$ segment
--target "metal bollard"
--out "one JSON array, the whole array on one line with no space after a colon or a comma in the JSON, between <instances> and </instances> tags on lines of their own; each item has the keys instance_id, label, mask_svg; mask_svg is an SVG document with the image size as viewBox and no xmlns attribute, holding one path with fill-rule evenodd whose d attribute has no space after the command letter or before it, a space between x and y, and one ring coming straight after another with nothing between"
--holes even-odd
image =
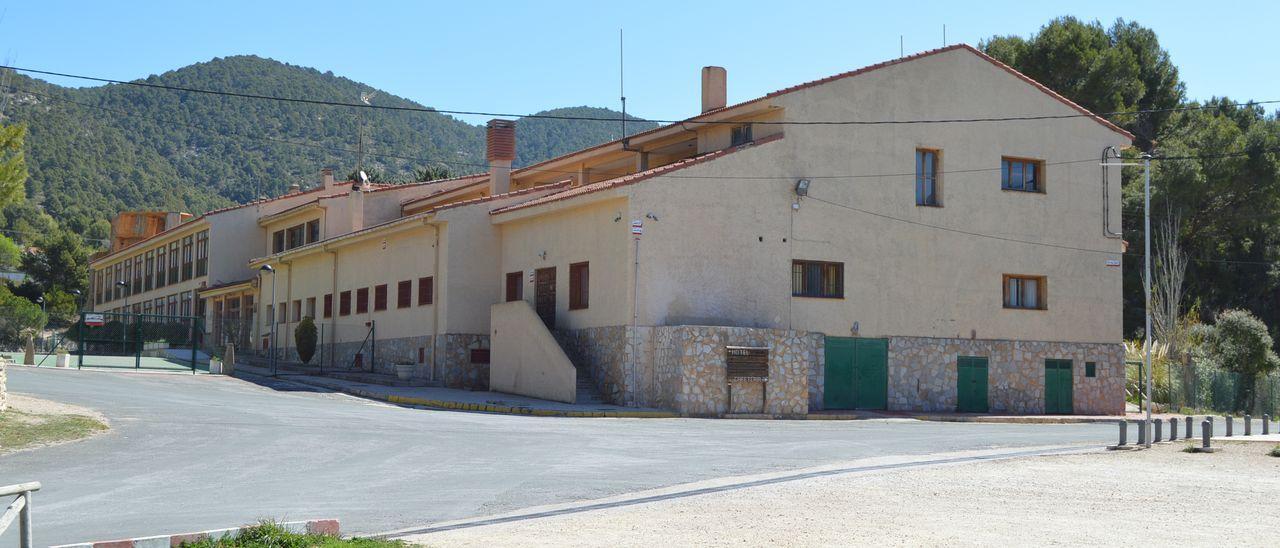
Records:
<instances>
[{"instance_id":1,"label":"metal bollard","mask_svg":"<svg viewBox=\"0 0 1280 548\"><path fill-rule=\"evenodd\" d=\"M1269 435L1270 431L1270 415L1265 413L1263 417L1262 428L1262 435Z\"/></svg>"},{"instance_id":2,"label":"metal bollard","mask_svg":"<svg viewBox=\"0 0 1280 548\"><path fill-rule=\"evenodd\" d=\"M1143 419L1141 419L1136 422L1138 429L1138 435L1137 444L1146 446L1148 437L1147 425L1146 421Z\"/></svg>"},{"instance_id":3,"label":"metal bollard","mask_svg":"<svg viewBox=\"0 0 1280 548\"><path fill-rule=\"evenodd\" d=\"M1159 443L1162 441L1163 419L1159 418L1155 418L1153 421L1154 430L1153 443Z\"/></svg>"},{"instance_id":4,"label":"metal bollard","mask_svg":"<svg viewBox=\"0 0 1280 548\"><path fill-rule=\"evenodd\" d=\"M1247 436L1251 435L1252 431L1251 423L1252 419L1251 415L1246 414L1244 417L1244 435Z\"/></svg>"},{"instance_id":5,"label":"metal bollard","mask_svg":"<svg viewBox=\"0 0 1280 548\"><path fill-rule=\"evenodd\" d=\"M1233 416L1229 415L1224 416L1225 426L1225 437L1232 437L1233 433Z\"/></svg>"},{"instance_id":6,"label":"metal bollard","mask_svg":"<svg viewBox=\"0 0 1280 548\"><path fill-rule=\"evenodd\" d=\"M1187 416L1185 419L1185 426L1186 438L1190 439L1194 438L1193 417Z\"/></svg>"},{"instance_id":7,"label":"metal bollard","mask_svg":"<svg viewBox=\"0 0 1280 548\"><path fill-rule=\"evenodd\" d=\"M1178 437L1178 426L1179 422L1178 419L1170 417L1169 422L1169 441L1172 442L1177 441Z\"/></svg>"}]
</instances>

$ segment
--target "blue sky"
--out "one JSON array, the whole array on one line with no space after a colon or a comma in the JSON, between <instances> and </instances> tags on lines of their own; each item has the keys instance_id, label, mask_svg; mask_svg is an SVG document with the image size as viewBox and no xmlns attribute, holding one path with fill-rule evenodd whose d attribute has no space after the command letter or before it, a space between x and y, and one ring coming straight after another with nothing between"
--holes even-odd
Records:
<instances>
[{"instance_id":1,"label":"blue sky","mask_svg":"<svg viewBox=\"0 0 1280 548\"><path fill-rule=\"evenodd\" d=\"M618 106L618 28L625 29L628 113L655 119L681 118L697 113L700 66L715 64L728 68L730 102L752 98L783 87L897 57L902 34L907 54L942 46L945 23L948 43L973 43L997 34L1028 35L1055 16L1068 14L1108 24L1119 16L1154 29L1178 66L1191 98L1227 95L1235 99L1280 99L1280 63L1274 57L1280 2L1245 2L1211 10L1202 2L1044 2L857 2L529 2L525 3L441 2L237 2L41 2L0 1L0 60L20 66L122 79L137 78L220 56L254 54L336 73L437 108L525 113L563 106ZM54 79L63 85L85 85L78 81Z\"/></svg>"}]
</instances>

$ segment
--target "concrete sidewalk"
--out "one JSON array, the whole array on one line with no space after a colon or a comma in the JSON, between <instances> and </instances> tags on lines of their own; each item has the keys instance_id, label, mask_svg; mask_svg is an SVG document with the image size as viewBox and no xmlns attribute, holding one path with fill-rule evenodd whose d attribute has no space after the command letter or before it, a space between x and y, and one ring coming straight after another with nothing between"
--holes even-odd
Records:
<instances>
[{"instance_id":1,"label":"concrete sidewalk","mask_svg":"<svg viewBox=\"0 0 1280 548\"><path fill-rule=\"evenodd\" d=\"M556 402L509 394L487 391L472 391L439 387L420 387L388 386L296 373L281 373L277 378L291 382L317 387L384 402L441 409L538 416L565 417L667 418L677 418L677 414L659 409L626 407L606 404L579 405ZM242 363L236 363L236 377L246 374L260 377L270 377L270 369Z\"/></svg>"}]
</instances>

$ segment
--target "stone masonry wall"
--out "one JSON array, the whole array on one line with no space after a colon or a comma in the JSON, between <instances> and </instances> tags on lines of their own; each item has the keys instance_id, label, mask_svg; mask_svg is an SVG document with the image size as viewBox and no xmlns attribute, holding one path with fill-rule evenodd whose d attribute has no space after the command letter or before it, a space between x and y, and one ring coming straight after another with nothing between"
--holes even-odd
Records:
<instances>
[{"instance_id":1,"label":"stone masonry wall","mask_svg":"<svg viewBox=\"0 0 1280 548\"><path fill-rule=\"evenodd\" d=\"M734 327L698 326L665 326L651 327L609 326L556 333L557 337L576 366L586 368L605 398L612 403L672 409L686 416L719 416L729 413L761 413L779 416L799 416L807 413L810 397L809 380L814 361L820 360L821 335L789 331ZM732 398L726 376L725 346L762 346L770 348L769 382L737 382L732 388Z\"/></svg>"},{"instance_id":2,"label":"stone masonry wall","mask_svg":"<svg viewBox=\"0 0 1280 548\"><path fill-rule=\"evenodd\" d=\"M1124 379L1123 348L1120 344L896 337L889 339L889 371L888 406L890 410L955 411L957 403L957 356L988 357L988 394L990 411L994 413L1037 414L1044 412L1044 363L1046 359L1070 359L1073 364L1073 409L1076 414L1122 414L1124 407ZM1096 362L1096 377L1086 377L1086 362Z\"/></svg>"},{"instance_id":3,"label":"stone masonry wall","mask_svg":"<svg viewBox=\"0 0 1280 548\"><path fill-rule=\"evenodd\" d=\"M395 374L395 363L414 363L413 379L424 381L432 379L433 362L436 368L434 378L447 387L474 390L487 390L489 383L489 364L471 364L470 351L477 348L486 349L490 347L488 334L442 334L437 337L423 336L380 339L376 341L376 373ZM373 354L373 346L362 340L321 345L311 363L318 368L323 360L324 367L336 369L351 369L357 353L362 354L362 367L367 369ZM299 361L295 347L281 350L286 361ZM442 349L440 361L436 364L436 348Z\"/></svg>"}]
</instances>

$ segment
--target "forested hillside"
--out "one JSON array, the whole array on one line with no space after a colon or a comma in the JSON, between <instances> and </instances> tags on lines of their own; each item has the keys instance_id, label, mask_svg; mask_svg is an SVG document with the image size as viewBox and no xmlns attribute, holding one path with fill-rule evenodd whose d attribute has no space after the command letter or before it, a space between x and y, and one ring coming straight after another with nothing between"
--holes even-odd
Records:
<instances>
[{"instance_id":1,"label":"forested hillside","mask_svg":"<svg viewBox=\"0 0 1280 548\"><path fill-rule=\"evenodd\" d=\"M70 89L20 75L10 75L4 93L8 102L0 116L2 123L27 123L27 207L38 206L65 225L99 233L104 220L120 209L153 208L196 212L282 192L290 183L310 183L322 167L333 167L340 175L352 172L356 165L358 114L351 108L258 100L115 85ZM365 170L387 180L408 180L416 169L435 167L457 174L484 170L484 128L436 113L371 110L365 112ZM147 78L147 82L182 87L351 103L367 92L375 92L372 105L422 106L334 74L253 56L218 58ZM518 164L523 165L619 137L620 122L521 119L518 126ZM620 116L611 110L582 107L549 111L560 115ZM628 123L628 132L649 129L653 123Z\"/></svg>"}]
</instances>

